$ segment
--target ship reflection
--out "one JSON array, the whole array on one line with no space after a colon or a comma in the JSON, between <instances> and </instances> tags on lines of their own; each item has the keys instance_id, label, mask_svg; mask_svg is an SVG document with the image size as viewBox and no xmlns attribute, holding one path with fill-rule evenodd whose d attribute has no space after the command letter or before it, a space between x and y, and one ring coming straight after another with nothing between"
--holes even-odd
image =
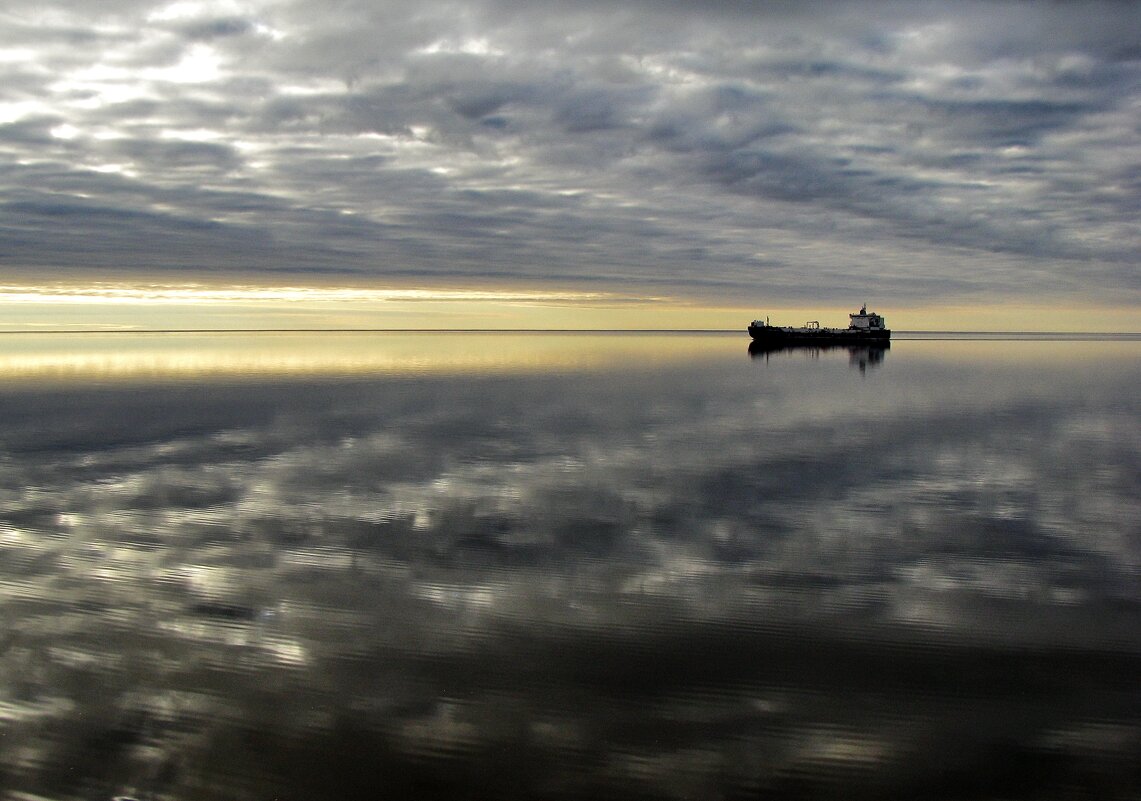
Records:
<instances>
[{"instance_id":1,"label":"ship reflection","mask_svg":"<svg viewBox=\"0 0 1141 801\"><path fill-rule=\"evenodd\" d=\"M864 374L867 369L876 367L882 364L886 353L890 348L890 342L863 343L855 345L844 343L793 343L767 344L751 340L748 351L752 359L762 358L767 362L773 354L795 352L805 353L811 358L818 358L824 351L847 351L849 355L849 365Z\"/></svg>"}]
</instances>

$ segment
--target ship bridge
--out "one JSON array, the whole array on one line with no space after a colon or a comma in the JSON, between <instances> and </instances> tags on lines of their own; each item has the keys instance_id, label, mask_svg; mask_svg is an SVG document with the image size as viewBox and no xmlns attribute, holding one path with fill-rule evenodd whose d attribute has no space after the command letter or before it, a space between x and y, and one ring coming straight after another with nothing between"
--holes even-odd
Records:
<instances>
[{"instance_id":1,"label":"ship bridge","mask_svg":"<svg viewBox=\"0 0 1141 801\"><path fill-rule=\"evenodd\" d=\"M867 313L866 304L864 304L858 313L853 313L849 314L850 320L849 328L864 331L878 331L886 329L886 320L881 316L874 313Z\"/></svg>"}]
</instances>

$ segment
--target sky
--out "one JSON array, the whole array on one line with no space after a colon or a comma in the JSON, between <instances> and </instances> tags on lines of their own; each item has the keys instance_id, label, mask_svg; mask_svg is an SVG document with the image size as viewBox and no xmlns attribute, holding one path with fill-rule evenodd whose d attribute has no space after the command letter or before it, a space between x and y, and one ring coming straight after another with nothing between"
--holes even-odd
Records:
<instances>
[{"instance_id":1,"label":"sky","mask_svg":"<svg viewBox=\"0 0 1141 801\"><path fill-rule=\"evenodd\" d=\"M816 318L839 325L865 301L894 327L1141 331L1141 4L1119 2L786 2L631 0L625 2L294 0L13 0L0 11L0 313L7 328L229 325L447 327L735 327L766 313L787 324Z\"/></svg>"}]
</instances>

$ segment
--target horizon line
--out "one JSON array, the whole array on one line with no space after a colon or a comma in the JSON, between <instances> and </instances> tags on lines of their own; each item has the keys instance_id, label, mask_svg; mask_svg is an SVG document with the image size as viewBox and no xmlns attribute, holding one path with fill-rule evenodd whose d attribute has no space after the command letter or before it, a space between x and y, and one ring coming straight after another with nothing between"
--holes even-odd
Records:
<instances>
[{"instance_id":1,"label":"horizon line","mask_svg":"<svg viewBox=\"0 0 1141 801\"><path fill-rule=\"evenodd\" d=\"M90 334L233 334L286 333L412 333L467 334L746 334L745 329L729 328L436 328L364 328L360 327L318 328L293 328L271 327L267 328L177 328L155 329L131 328L85 328L75 329L57 328L38 330L25 329L13 330L0 330L0 336ZM1113 332L1079 331L1017 330L1006 331L988 330L907 329L892 332L894 337L916 335L956 335L1009 337L1020 336L1047 337L1076 337L1141 338L1141 332L1121 331Z\"/></svg>"}]
</instances>

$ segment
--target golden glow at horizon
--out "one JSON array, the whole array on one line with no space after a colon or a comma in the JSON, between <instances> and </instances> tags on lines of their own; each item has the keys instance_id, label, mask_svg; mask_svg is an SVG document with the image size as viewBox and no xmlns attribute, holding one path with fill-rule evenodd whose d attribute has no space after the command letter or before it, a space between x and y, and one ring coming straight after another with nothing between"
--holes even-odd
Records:
<instances>
[{"instance_id":1,"label":"golden glow at horizon","mask_svg":"<svg viewBox=\"0 0 1141 801\"><path fill-rule=\"evenodd\" d=\"M626 370L683 359L702 358L726 352L743 353L741 341L727 337L666 337L654 334L601 335L585 333L516 334L499 332L323 332L89 333L9 336L0 348L0 374L6 382L118 382L195 379L209 377L243 380L279 377L452 375L621 369Z\"/></svg>"},{"instance_id":2,"label":"golden glow at horizon","mask_svg":"<svg viewBox=\"0 0 1141 801\"><path fill-rule=\"evenodd\" d=\"M307 286L110 283L83 285L55 283L35 286L0 285L0 330L346 329L411 329L595 328L615 319L617 310L626 309L635 318L645 319L651 307L656 313L667 299L606 292L519 288Z\"/></svg>"},{"instance_id":3,"label":"golden glow at horizon","mask_svg":"<svg viewBox=\"0 0 1141 801\"><path fill-rule=\"evenodd\" d=\"M577 330L700 329L743 330L751 319L769 317L773 324L798 325L817 319L825 326L844 326L853 307L826 306L806 307L777 302L742 305L741 301L696 300L649 293L524 287L402 286L269 285L254 283L136 283L123 280L94 283L56 282L0 285L0 331L89 330L428 329L534 329ZM977 331L1141 332L1141 309L1130 306L1108 306L1051 299L1035 303L950 304L896 308L873 302L869 308L884 315L893 331Z\"/></svg>"}]
</instances>

